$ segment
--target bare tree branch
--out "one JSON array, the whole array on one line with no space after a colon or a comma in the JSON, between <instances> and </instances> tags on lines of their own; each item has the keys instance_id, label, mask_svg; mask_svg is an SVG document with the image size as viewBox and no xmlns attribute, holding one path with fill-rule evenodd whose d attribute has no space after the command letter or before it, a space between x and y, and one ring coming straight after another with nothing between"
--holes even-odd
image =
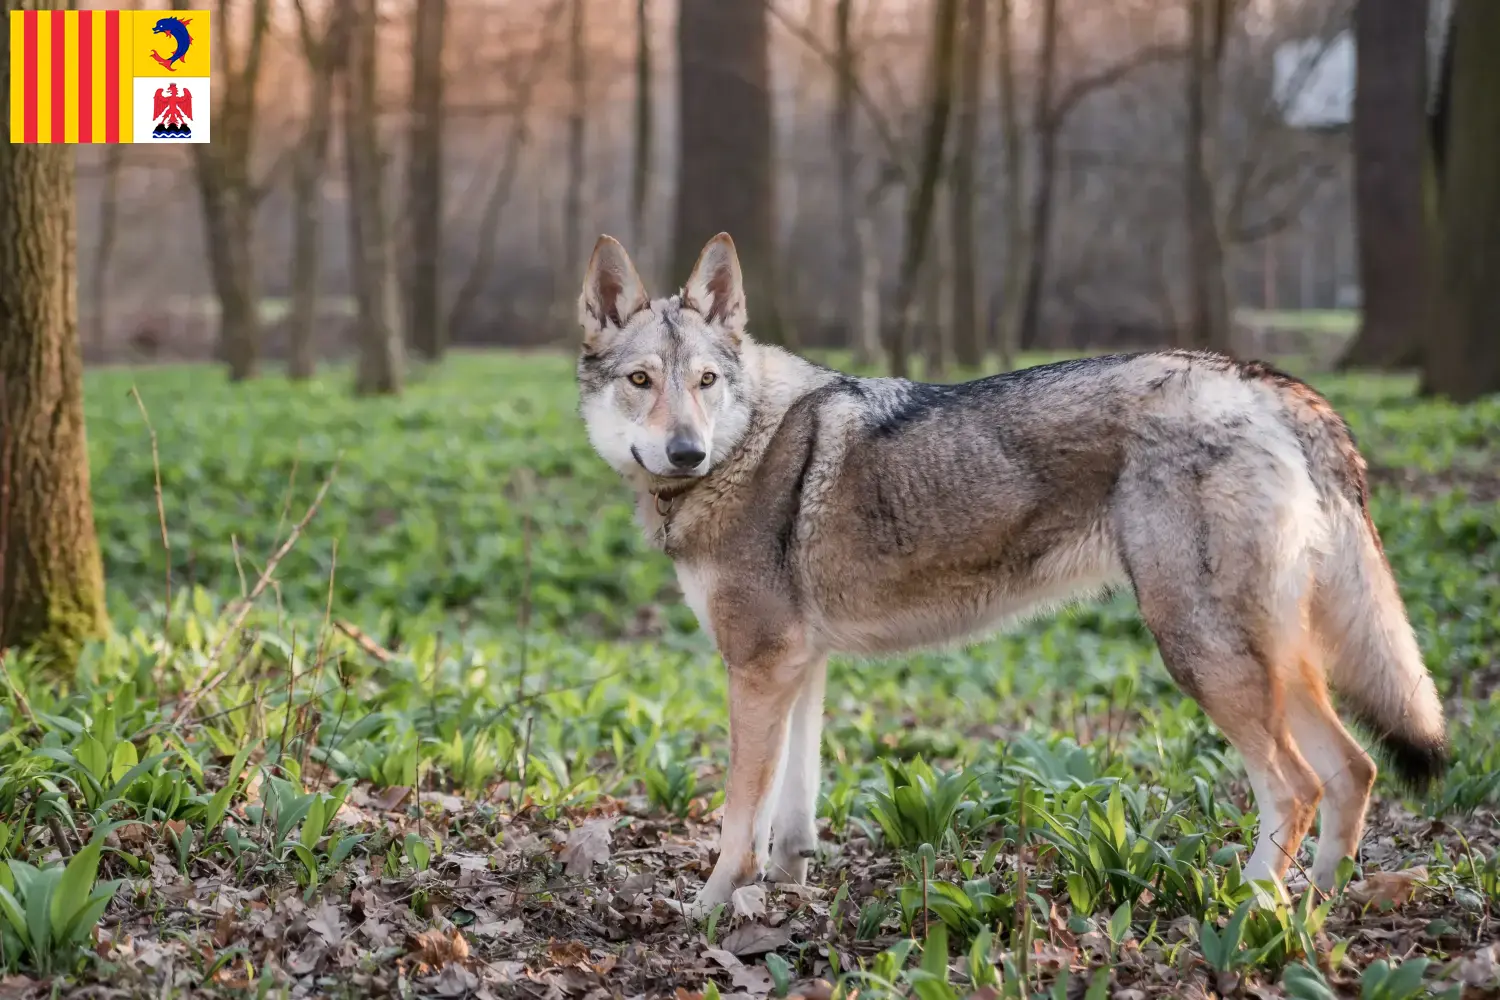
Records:
<instances>
[{"instance_id":1,"label":"bare tree branch","mask_svg":"<svg viewBox=\"0 0 1500 1000\"><path fill-rule=\"evenodd\" d=\"M1058 128L1083 100L1097 92L1114 86L1133 73L1150 65L1174 61L1182 58L1186 53L1180 45L1163 45L1149 45L1116 63L1075 81L1061 93L1051 107L1047 127Z\"/></svg>"},{"instance_id":2,"label":"bare tree branch","mask_svg":"<svg viewBox=\"0 0 1500 1000\"><path fill-rule=\"evenodd\" d=\"M915 180L916 170L906 145L900 139L884 113L856 78L850 84L855 101L864 112L891 162L897 166L906 181ZM793 20L768 0L766 7L771 16L790 34L814 53L836 74L839 70L839 53L830 49L809 29Z\"/></svg>"}]
</instances>

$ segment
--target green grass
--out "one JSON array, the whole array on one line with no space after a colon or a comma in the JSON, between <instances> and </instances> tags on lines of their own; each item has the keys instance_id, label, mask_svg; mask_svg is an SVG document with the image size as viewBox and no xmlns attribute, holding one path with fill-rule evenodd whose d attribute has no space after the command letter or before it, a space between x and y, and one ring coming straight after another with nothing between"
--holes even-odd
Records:
<instances>
[{"instance_id":1,"label":"green grass","mask_svg":"<svg viewBox=\"0 0 1500 1000\"><path fill-rule=\"evenodd\" d=\"M677 594L669 563L643 546L623 487L586 445L567 357L457 354L396 400L354 400L343 371L299 387L274 377L237 387L203 367L95 371L86 382L92 473L115 632L61 679L12 654L0 707L0 857L51 871L61 841L74 853L101 839L100 886L119 879L87 950L72 922L37 950L0 914L0 969L161 993L168 967L227 996L300 987L354 997L472 976L496 995L512 995L516 975L574 976L626 995L822 978L865 992L959 997L990 982L1063 996L1059 964L1106 971L1108 987L1162 995L1163 971L1217 990L1287 982L1288 996L1319 996L1317 980L1375 992L1383 958L1432 984L1451 983L1500 903L1500 850L1492 814L1499 798L1500 507L1484 493L1500 452L1500 402L1461 408L1414 400L1406 380L1315 378L1347 416L1377 471L1374 514L1428 659L1453 710L1457 768L1426 800L1408 801L1382 781L1357 887L1321 908L1260 902L1236 871L1256 822L1239 763L1197 708L1174 691L1128 596L1066 611L969 648L831 668L817 900L770 892L780 937L769 959L747 950L740 972L703 959L704 943L732 952L763 922L721 913L694 929L648 897L693 892L707 870L727 742L722 667ZM1386 913L1363 902L1372 872L1427 866L1427 894ZM328 481L327 494L237 632L237 602ZM158 436L174 592L169 612L149 436L129 389L137 387ZM611 861L564 841L598 817L610 819ZM432 943L461 933L471 958L459 962ZM95 880L60 876L77 903ZM173 709L215 681L180 723Z\"/></svg>"},{"instance_id":2,"label":"green grass","mask_svg":"<svg viewBox=\"0 0 1500 1000\"><path fill-rule=\"evenodd\" d=\"M1359 314L1357 310L1345 309L1267 310L1243 309L1238 312L1238 318L1243 322L1271 328L1291 331L1348 335L1358 330Z\"/></svg>"}]
</instances>

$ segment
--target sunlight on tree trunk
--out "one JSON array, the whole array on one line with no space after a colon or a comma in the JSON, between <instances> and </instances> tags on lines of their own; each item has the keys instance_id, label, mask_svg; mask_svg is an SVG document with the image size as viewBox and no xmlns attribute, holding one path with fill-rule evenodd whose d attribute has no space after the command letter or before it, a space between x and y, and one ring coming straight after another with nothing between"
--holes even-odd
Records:
<instances>
[{"instance_id":1,"label":"sunlight on tree trunk","mask_svg":"<svg viewBox=\"0 0 1500 1000\"><path fill-rule=\"evenodd\" d=\"M908 374L911 330L915 323L913 312L920 298L922 269L925 260L944 157L944 151L953 96L954 52L956 45L958 0L936 0L926 76L927 109L917 181L909 189L905 217L905 237L892 319L889 353L892 376L904 377Z\"/></svg>"},{"instance_id":2,"label":"sunlight on tree trunk","mask_svg":"<svg viewBox=\"0 0 1500 1000\"><path fill-rule=\"evenodd\" d=\"M1500 181L1495 170L1500 161L1500 63L1494 56L1500 49L1500 5L1486 0L1458 0L1449 44L1453 46L1446 123L1439 161L1437 226L1441 260L1435 288L1435 324L1426 354L1421 391L1467 402L1500 390L1500 225Z\"/></svg>"},{"instance_id":3,"label":"sunlight on tree trunk","mask_svg":"<svg viewBox=\"0 0 1500 1000\"><path fill-rule=\"evenodd\" d=\"M74 150L65 144L6 144L0 145L0 291L0 653L11 646L34 649L44 662L65 666L74 662L83 641L101 635L106 627L101 556L93 519L83 406L82 366L77 318ZM9 78L9 50L0 51L0 77Z\"/></svg>"},{"instance_id":4,"label":"sunlight on tree trunk","mask_svg":"<svg viewBox=\"0 0 1500 1000\"><path fill-rule=\"evenodd\" d=\"M342 75L345 84L344 107L345 157L348 176L351 268L357 306L360 351L355 390L360 394L395 394L401 390L404 362L404 342L401 334L397 286L389 228L383 196L385 159L381 152L376 113L377 61L376 0L339 0L346 5L344 16L349 24L349 69Z\"/></svg>"},{"instance_id":5,"label":"sunlight on tree trunk","mask_svg":"<svg viewBox=\"0 0 1500 1000\"><path fill-rule=\"evenodd\" d=\"M787 345L793 339L782 313L776 256L776 211L768 14L764 0L680 0L678 29L679 105L677 196L670 282L685 280L705 243L720 231L727 231L736 243L743 270L751 334L764 342Z\"/></svg>"},{"instance_id":6,"label":"sunlight on tree trunk","mask_svg":"<svg viewBox=\"0 0 1500 1000\"><path fill-rule=\"evenodd\" d=\"M447 345L447 332L443 325L441 276L443 255L442 225L443 221L444 68L443 61L447 0L417 0L415 6L408 143L410 157L407 176L407 231L409 240L407 265L406 324L415 350L429 362L440 359Z\"/></svg>"}]
</instances>

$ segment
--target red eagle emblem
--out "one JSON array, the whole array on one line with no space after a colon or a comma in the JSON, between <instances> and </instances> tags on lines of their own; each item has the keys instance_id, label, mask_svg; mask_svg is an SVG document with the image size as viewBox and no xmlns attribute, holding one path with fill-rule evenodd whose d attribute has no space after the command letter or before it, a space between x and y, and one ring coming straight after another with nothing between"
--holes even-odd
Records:
<instances>
[{"instance_id":1,"label":"red eagle emblem","mask_svg":"<svg viewBox=\"0 0 1500 1000\"><path fill-rule=\"evenodd\" d=\"M154 138L190 138L193 115L191 90L172 82L164 88L157 89L154 96L153 119L156 123L152 134Z\"/></svg>"}]
</instances>

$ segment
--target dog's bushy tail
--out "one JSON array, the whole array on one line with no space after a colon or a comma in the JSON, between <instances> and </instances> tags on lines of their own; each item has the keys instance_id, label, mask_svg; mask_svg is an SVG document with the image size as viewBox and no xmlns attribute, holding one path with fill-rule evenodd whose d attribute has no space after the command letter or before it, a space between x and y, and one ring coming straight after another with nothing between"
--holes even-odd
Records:
<instances>
[{"instance_id":1,"label":"dog's bushy tail","mask_svg":"<svg viewBox=\"0 0 1500 1000\"><path fill-rule=\"evenodd\" d=\"M1372 731L1399 780L1420 793L1447 770L1448 748L1443 710L1435 685L1424 663L1393 576L1367 509L1362 503L1358 509L1339 504L1327 552L1321 562L1316 580L1315 617L1331 685L1357 719Z\"/></svg>"}]
</instances>

